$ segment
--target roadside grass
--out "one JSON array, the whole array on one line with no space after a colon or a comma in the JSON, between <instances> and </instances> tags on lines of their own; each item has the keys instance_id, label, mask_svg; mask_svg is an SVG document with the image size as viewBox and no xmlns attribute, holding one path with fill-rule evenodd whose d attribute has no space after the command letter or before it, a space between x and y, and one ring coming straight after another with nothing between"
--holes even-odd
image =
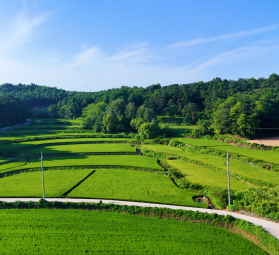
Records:
<instances>
[{"instance_id":1,"label":"roadside grass","mask_svg":"<svg viewBox=\"0 0 279 255\"><path fill-rule=\"evenodd\" d=\"M279 172L271 171L266 169L253 166L244 163L236 160L230 159L230 171L231 173L240 175L244 177L266 182L278 185L279 181ZM211 155L203 154L197 154L189 152L182 151L181 149L173 147L161 145L156 144L154 145L145 144L144 147L151 150L159 152L175 154L192 159L201 161L201 162L210 164L217 167L221 168L226 171L227 169L226 165L224 165L224 159L221 157Z\"/></svg>"},{"instance_id":2,"label":"roadside grass","mask_svg":"<svg viewBox=\"0 0 279 255\"><path fill-rule=\"evenodd\" d=\"M206 204L199 204L193 201L193 196L196 196L200 194L181 189L180 189L166 176L148 172L136 171L131 170L101 169L103 170L98 170L70 193L67 197L90 198L117 199L122 200L163 203L207 208Z\"/></svg>"},{"instance_id":3,"label":"roadside grass","mask_svg":"<svg viewBox=\"0 0 279 255\"><path fill-rule=\"evenodd\" d=\"M42 197L42 172L27 172L19 174L2 178L0 178L0 197ZM71 171L63 170L44 171L45 193L46 197L63 197L61 196L94 170L83 169L85 170L69 170Z\"/></svg>"},{"instance_id":4,"label":"roadside grass","mask_svg":"<svg viewBox=\"0 0 279 255\"><path fill-rule=\"evenodd\" d=\"M146 157L138 155L90 155L86 156L85 155L81 156L75 156L69 157L71 156L52 157L44 156L44 167L67 167L71 166L96 165L102 165L113 166L117 165L121 166L138 167L155 169L159 170L163 170L163 168L157 164L156 159L150 157ZM26 164L22 162L11 163L3 165L0 165L0 173L4 173L15 170L28 169L36 168L41 166L41 163L39 159L31 159L30 163Z\"/></svg>"},{"instance_id":5,"label":"roadside grass","mask_svg":"<svg viewBox=\"0 0 279 255\"><path fill-rule=\"evenodd\" d=\"M114 254L220 254L228 255L238 254L267 254L249 241L238 235L223 229L207 225L167 219L154 218L145 216L93 210L60 210L38 209L16 209L14 210L0 210L1 221L0 223L1 239L0 253L11 254Z\"/></svg>"},{"instance_id":6,"label":"roadside grass","mask_svg":"<svg viewBox=\"0 0 279 255\"><path fill-rule=\"evenodd\" d=\"M27 149L26 153L40 153L40 152L49 154L54 153L77 153L98 152L136 152L136 149L128 144L108 143L110 144L74 144L64 145L48 146L40 148L28 150Z\"/></svg>"},{"instance_id":7,"label":"roadside grass","mask_svg":"<svg viewBox=\"0 0 279 255\"><path fill-rule=\"evenodd\" d=\"M184 175L186 179L193 183L211 187L217 187L226 188L228 184L228 180L227 177L219 173L202 166L187 162L180 160L167 160L168 163L181 171ZM241 190L249 188L250 186L242 182L232 179L230 180L231 188L232 189L236 189Z\"/></svg>"}]
</instances>

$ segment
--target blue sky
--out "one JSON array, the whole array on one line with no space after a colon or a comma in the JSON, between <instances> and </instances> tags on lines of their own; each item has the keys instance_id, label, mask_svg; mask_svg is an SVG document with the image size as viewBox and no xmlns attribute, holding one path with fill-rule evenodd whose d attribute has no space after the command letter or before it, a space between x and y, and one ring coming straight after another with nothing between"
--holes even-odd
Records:
<instances>
[{"instance_id":1,"label":"blue sky","mask_svg":"<svg viewBox=\"0 0 279 255\"><path fill-rule=\"evenodd\" d=\"M162 85L179 84L202 81L208 81L216 77L228 79L268 77L272 73L279 73L279 2L272 0L247 0L243 1L219 0L171 0L96 0L92 1L62 0L17 0L9 1L1 0L0 5L0 83L27 84L31 83L78 91L97 91L124 86L139 86L144 87L158 83Z\"/></svg>"}]
</instances>

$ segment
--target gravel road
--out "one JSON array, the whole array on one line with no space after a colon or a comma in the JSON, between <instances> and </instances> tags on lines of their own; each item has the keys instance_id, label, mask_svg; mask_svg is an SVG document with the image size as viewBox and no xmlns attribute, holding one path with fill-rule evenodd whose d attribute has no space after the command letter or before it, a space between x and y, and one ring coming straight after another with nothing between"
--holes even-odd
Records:
<instances>
[{"instance_id":1,"label":"gravel road","mask_svg":"<svg viewBox=\"0 0 279 255\"><path fill-rule=\"evenodd\" d=\"M216 213L220 215L230 215L236 218L242 219L252 223L252 224L260 226L272 235L279 240L279 223L277 223L262 219L242 214L227 211L219 210L208 209L189 207L181 206L169 205L150 203L135 202L115 200L95 199L88 199L54 198L48 198L45 200L52 202L52 201L65 202L82 202L97 203L102 200L102 203L109 203L121 205L135 206L146 207L160 207L174 209L178 209L195 211L211 213ZM0 201L10 202L19 201L39 201L39 198L0 198Z\"/></svg>"}]
</instances>

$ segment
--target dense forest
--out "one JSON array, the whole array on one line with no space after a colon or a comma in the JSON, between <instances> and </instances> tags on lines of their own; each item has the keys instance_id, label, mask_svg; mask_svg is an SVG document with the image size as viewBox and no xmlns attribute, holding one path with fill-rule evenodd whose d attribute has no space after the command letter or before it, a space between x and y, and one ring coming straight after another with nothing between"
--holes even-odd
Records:
<instances>
[{"instance_id":1,"label":"dense forest","mask_svg":"<svg viewBox=\"0 0 279 255\"><path fill-rule=\"evenodd\" d=\"M30 107L47 107L53 116L65 118L75 118L82 117L84 127L99 131L107 132L134 131L147 126L157 132L158 125L156 119L157 115L183 116L185 124L196 124L198 120L200 124L211 126L215 133L238 134L244 136L255 135L260 128L270 128L279 127L279 118L277 111L279 104L279 78L278 74L271 74L269 78L228 80L216 78L208 82L201 82L186 84L176 84L165 86L158 84L149 86L145 88L137 87L124 87L97 92L72 92L52 87L40 86L33 84L29 85L17 84L19 85L6 84L0 85L0 93L2 100L1 107L12 108L11 102L22 104L23 102ZM9 121L12 117L8 114L1 114L0 119L1 124L23 121L16 116L13 122ZM9 100L4 98L8 96Z\"/></svg>"},{"instance_id":2,"label":"dense forest","mask_svg":"<svg viewBox=\"0 0 279 255\"><path fill-rule=\"evenodd\" d=\"M30 112L28 107L25 102L19 99L14 100L14 99L8 96L3 96L5 95L0 94L0 127L8 126L23 122L26 122L27 117L30 116Z\"/></svg>"}]
</instances>

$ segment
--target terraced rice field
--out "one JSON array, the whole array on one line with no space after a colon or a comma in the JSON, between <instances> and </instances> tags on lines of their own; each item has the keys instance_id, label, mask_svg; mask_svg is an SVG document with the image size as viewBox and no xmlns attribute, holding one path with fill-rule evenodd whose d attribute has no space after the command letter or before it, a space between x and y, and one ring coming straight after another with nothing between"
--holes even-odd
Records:
<instances>
[{"instance_id":1,"label":"terraced rice field","mask_svg":"<svg viewBox=\"0 0 279 255\"><path fill-rule=\"evenodd\" d=\"M38 171L34 172L27 172L10 176L4 178L0 178L0 197L42 197L42 173ZM94 170L83 169L85 170L69 170L71 171L63 170L54 170L44 171L45 187L45 191L46 197L66 197L62 195L69 190L93 171Z\"/></svg>"},{"instance_id":2,"label":"terraced rice field","mask_svg":"<svg viewBox=\"0 0 279 255\"><path fill-rule=\"evenodd\" d=\"M261 249L242 237L225 230L210 226L174 220L154 218L109 212L98 211L33 209L31 210L0 210L0 234L1 238L0 243L0 253L7 254L126 254L208 254L208 250L212 254L232 255L235 254L266 254Z\"/></svg>"},{"instance_id":3,"label":"terraced rice field","mask_svg":"<svg viewBox=\"0 0 279 255\"><path fill-rule=\"evenodd\" d=\"M279 181L279 172L272 171L257 167L246 164L236 160L230 159L230 172L234 174L242 176L248 178L267 182L278 185ZM150 150L166 153L175 154L195 160L221 168L226 172L227 167L226 167L224 159L221 157L203 154L197 154L189 152L182 151L181 149L173 147L161 145L156 144L154 145L145 144L144 147Z\"/></svg>"},{"instance_id":4,"label":"terraced rice field","mask_svg":"<svg viewBox=\"0 0 279 255\"><path fill-rule=\"evenodd\" d=\"M219 142L214 140L196 139L188 138L179 138L176 140L178 140L186 144L188 144L196 146L205 146L212 149L222 151L229 151L230 153L234 153L248 157L260 160L271 163L279 164L279 152L273 151L269 151L255 150L247 148L243 148L231 145L223 142Z\"/></svg>"},{"instance_id":5,"label":"terraced rice field","mask_svg":"<svg viewBox=\"0 0 279 255\"><path fill-rule=\"evenodd\" d=\"M227 188L228 182L227 176L214 171L202 166L187 162L180 160L168 160L167 162L171 165L180 170L187 180L188 180L192 183L196 183L202 185L212 187L216 187ZM230 181L231 187L231 189L239 189L237 190L245 189L249 187L250 186L242 182L232 179Z\"/></svg>"},{"instance_id":6,"label":"terraced rice field","mask_svg":"<svg viewBox=\"0 0 279 255\"><path fill-rule=\"evenodd\" d=\"M71 156L63 157L44 157L44 167L59 167L82 166L92 166L96 165L103 166L103 165L108 166L122 166L133 167L154 169L163 170L163 168L157 164L156 159L142 156L138 155L101 155L87 156L77 156L69 157ZM23 169L28 169L37 168L41 166L41 162L37 159L32 159L31 163L27 164L20 162L12 163L4 165L0 165L0 173L5 173L14 170Z\"/></svg>"},{"instance_id":7,"label":"terraced rice field","mask_svg":"<svg viewBox=\"0 0 279 255\"><path fill-rule=\"evenodd\" d=\"M130 170L102 169L98 170L70 193L69 193L68 197L77 198L96 198L130 200L134 201L155 202L171 204L205 207L206 208L208 207L204 204L198 204L194 202L192 197L198 195L195 193L177 188L171 180L166 176L154 173Z\"/></svg>"},{"instance_id":8,"label":"terraced rice field","mask_svg":"<svg viewBox=\"0 0 279 255\"><path fill-rule=\"evenodd\" d=\"M91 153L98 152L136 152L136 149L128 144L124 144L113 143L109 144L71 144L65 145L47 146L40 148L28 150L27 149L26 153L40 153L40 152L49 154L54 153L84 153L93 152Z\"/></svg>"},{"instance_id":9,"label":"terraced rice field","mask_svg":"<svg viewBox=\"0 0 279 255\"><path fill-rule=\"evenodd\" d=\"M22 142L17 143L13 144L14 147L20 149L24 147L35 145L51 144L62 143L70 143L89 142L126 142L130 140L131 139L125 138L66 138L62 139L51 139L34 141Z\"/></svg>"}]
</instances>

